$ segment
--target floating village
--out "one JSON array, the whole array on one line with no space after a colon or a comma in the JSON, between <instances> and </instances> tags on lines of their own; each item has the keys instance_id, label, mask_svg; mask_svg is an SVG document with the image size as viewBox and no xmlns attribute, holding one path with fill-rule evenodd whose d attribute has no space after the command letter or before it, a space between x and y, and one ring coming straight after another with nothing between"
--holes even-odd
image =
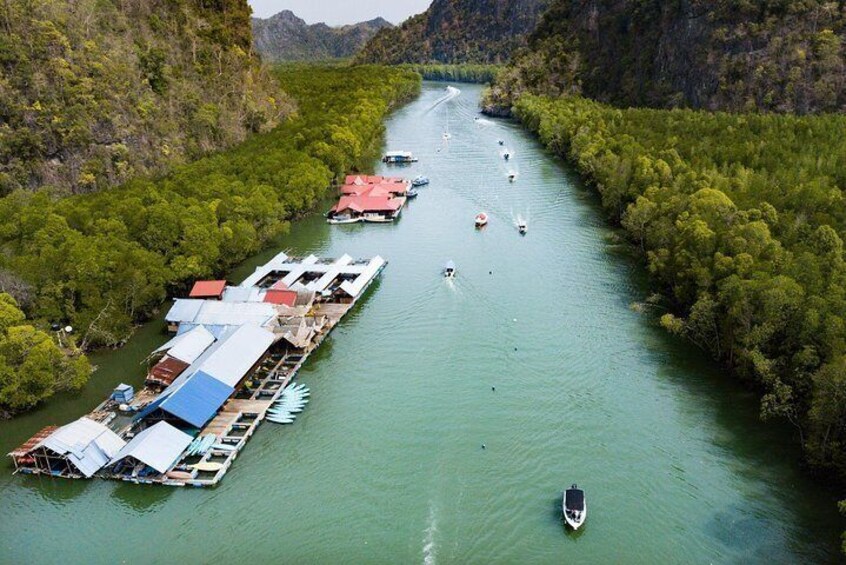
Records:
<instances>
[{"instance_id":1,"label":"floating village","mask_svg":"<svg viewBox=\"0 0 846 565\"><path fill-rule=\"evenodd\" d=\"M387 262L380 257L356 260L347 255L334 260L315 257L296 258L280 253L236 287L221 281L196 281L188 298L175 300L165 319L173 338L151 353L144 387L138 391L122 383L108 399L87 415L62 427L46 427L11 453L16 472L77 479L99 478L176 486L213 486L220 482L259 425L264 421L290 425L309 400L308 388L292 382L300 367L381 273Z\"/></svg>"}]
</instances>

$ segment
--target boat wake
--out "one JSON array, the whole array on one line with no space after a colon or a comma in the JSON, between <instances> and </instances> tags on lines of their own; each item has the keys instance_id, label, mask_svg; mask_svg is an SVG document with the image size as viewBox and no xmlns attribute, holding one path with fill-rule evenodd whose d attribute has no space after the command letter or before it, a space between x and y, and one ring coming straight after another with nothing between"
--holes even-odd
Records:
<instances>
[{"instance_id":1,"label":"boat wake","mask_svg":"<svg viewBox=\"0 0 846 565\"><path fill-rule=\"evenodd\" d=\"M461 95L461 90L451 86L446 87L446 94L440 98L435 101L427 110L427 112L432 110L436 108L440 105L444 103L452 100L456 98Z\"/></svg>"},{"instance_id":2,"label":"boat wake","mask_svg":"<svg viewBox=\"0 0 846 565\"><path fill-rule=\"evenodd\" d=\"M430 502L428 521L423 542L423 563L426 565L434 565L436 562L436 554L435 537L437 530L437 525L434 507Z\"/></svg>"}]
</instances>

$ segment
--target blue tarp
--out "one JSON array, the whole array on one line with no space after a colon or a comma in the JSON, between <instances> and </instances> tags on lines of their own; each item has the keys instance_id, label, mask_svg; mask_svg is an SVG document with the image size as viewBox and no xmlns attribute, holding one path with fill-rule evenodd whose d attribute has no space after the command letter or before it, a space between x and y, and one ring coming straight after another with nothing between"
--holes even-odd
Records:
<instances>
[{"instance_id":1,"label":"blue tarp","mask_svg":"<svg viewBox=\"0 0 846 565\"><path fill-rule=\"evenodd\" d=\"M185 382L180 388L169 395L160 406L162 410L198 428L204 426L217 412L220 408L233 393L235 389L199 370Z\"/></svg>"}]
</instances>

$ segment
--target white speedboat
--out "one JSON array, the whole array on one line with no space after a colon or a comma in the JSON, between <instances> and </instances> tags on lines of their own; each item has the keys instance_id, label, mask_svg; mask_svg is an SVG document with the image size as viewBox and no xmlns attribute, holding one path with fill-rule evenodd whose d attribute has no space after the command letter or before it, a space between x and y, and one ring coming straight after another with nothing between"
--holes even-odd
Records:
<instances>
[{"instance_id":1,"label":"white speedboat","mask_svg":"<svg viewBox=\"0 0 846 565\"><path fill-rule=\"evenodd\" d=\"M517 173L513 171L509 171L508 176L508 180L513 183L516 179L517 177Z\"/></svg>"},{"instance_id":2,"label":"white speedboat","mask_svg":"<svg viewBox=\"0 0 846 565\"><path fill-rule=\"evenodd\" d=\"M566 522L574 531L579 529L585 522L587 515L587 510L586 499L584 491L574 484L570 488L565 490L563 497L562 508Z\"/></svg>"},{"instance_id":3,"label":"white speedboat","mask_svg":"<svg viewBox=\"0 0 846 565\"><path fill-rule=\"evenodd\" d=\"M430 181L429 178L423 175L419 175L412 180L411 183L413 187L419 187L423 186L428 185Z\"/></svg>"},{"instance_id":4,"label":"white speedboat","mask_svg":"<svg viewBox=\"0 0 846 565\"><path fill-rule=\"evenodd\" d=\"M481 212L475 216L475 227L480 228L486 226L488 223L488 216L485 212Z\"/></svg>"},{"instance_id":5,"label":"white speedboat","mask_svg":"<svg viewBox=\"0 0 846 565\"><path fill-rule=\"evenodd\" d=\"M456 270L455 263L451 260L445 264L443 271L444 277L450 279L455 278L456 274Z\"/></svg>"},{"instance_id":6,"label":"white speedboat","mask_svg":"<svg viewBox=\"0 0 846 565\"><path fill-rule=\"evenodd\" d=\"M524 220L520 220L517 226L518 230L521 235L526 235L528 228L527 224Z\"/></svg>"},{"instance_id":7,"label":"white speedboat","mask_svg":"<svg viewBox=\"0 0 846 565\"><path fill-rule=\"evenodd\" d=\"M345 224L353 224L362 221L362 217L338 216L335 216L327 218L327 222L334 225Z\"/></svg>"}]
</instances>

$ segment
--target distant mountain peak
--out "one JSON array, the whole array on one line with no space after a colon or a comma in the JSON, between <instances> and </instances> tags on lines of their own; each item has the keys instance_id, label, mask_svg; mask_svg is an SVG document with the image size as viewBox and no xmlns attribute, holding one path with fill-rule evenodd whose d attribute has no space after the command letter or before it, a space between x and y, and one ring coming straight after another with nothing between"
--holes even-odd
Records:
<instances>
[{"instance_id":1,"label":"distant mountain peak","mask_svg":"<svg viewBox=\"0 0 846 565\"><path fill-rule=\"evenodd\" d=\"M391 23L381 17L355 24L333 27L322 22L310 25L289 10L284 10L266 19L253 18L252 23L255 49L267 61L315 60L352 57L381 29L392 27Z\"/></svg>"}]
</instances>

